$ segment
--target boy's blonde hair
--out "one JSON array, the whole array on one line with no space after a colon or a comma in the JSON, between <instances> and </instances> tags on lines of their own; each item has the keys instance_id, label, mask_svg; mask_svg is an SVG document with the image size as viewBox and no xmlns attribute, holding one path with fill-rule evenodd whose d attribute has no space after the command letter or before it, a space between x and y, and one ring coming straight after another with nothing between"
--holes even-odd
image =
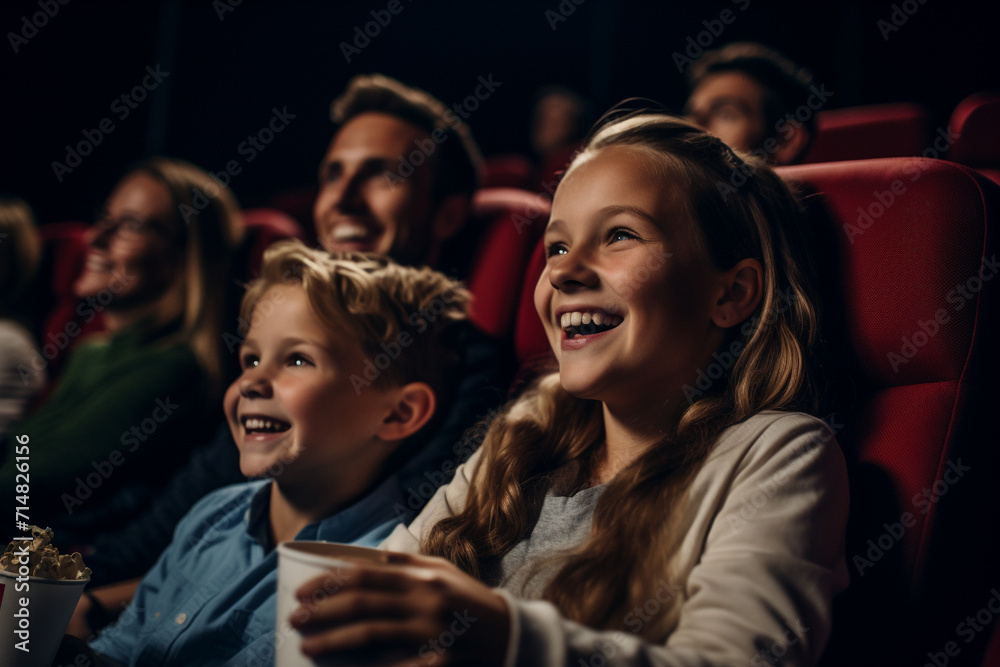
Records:
<instances>
[{"instance_id":1,"label":"boy's blonde hair","mask_svg":"<svg viewBox=\"0 0 1000 667\"><path fill-rule=\"evenodd\" d=\"M255 309L272 286L299 283L305 291L314 312L331 329L358 341L367 355L364 377L354 375L352 382L358 392L370 385L379 388L398 386L417 381L426 382L434 391L439 405L451 399L461 366L463 347L461 343L470 295L461 284L432 269L402 266L385 257L372 254L352 252L333 254L309 248L297 240L277 242L265 252L260 277L250 284L241 304L241 324L251 327Z\"/></svg>"}]
</instances>

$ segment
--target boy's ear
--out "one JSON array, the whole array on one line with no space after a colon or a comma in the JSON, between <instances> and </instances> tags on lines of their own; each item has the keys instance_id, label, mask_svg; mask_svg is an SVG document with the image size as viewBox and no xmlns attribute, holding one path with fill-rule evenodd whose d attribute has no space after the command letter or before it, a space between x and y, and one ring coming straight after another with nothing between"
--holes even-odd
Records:
<instances>
[{"instance_id":1,"label":"boy's ear","mask_svg":"<svg viewBox=\"0 0 1000 667\"><path fill-rule=\"evenodd\" d=\"M721 297L717 300L712 309L712 322L720 328L728 328L744 322L758 306L763 296L763 267L757 259L743 259L723 275L723 289Z\"/></svg>"},{"instance_id":2,"label":"boy's ear","mask_svg":"<svg viewBox=\"0 0 1000 667\"><path fill-rule=\"evenodd\" d=\"M390 410L376 434L380 439L387 441L398 441L407 438L421 429L431 418L434 414L436 406L436 398L434 392L428 384L421 382L413 382L398 388L393 393L393 403Z\"/></svg>"}]
</instances>

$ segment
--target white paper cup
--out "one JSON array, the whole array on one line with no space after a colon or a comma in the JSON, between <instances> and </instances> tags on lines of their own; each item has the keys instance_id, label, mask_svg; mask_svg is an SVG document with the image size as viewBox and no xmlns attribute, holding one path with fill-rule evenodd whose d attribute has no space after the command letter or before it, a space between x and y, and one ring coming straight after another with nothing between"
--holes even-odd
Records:
<instances>
[{"instance_id":1,"label":"white paper cup","mask_svg":"<svg viewBox=\"0 0 1000 667\"><path fill-rule=\"evenodd\" d=\"M355 564L346 558L361 559L383 563L388 561L389 552L375 549L326 542L308 541L281 542L278 546L278 578L275 650L275 667L313 667L316 663L301 653L301 634L290 626L289 620L293 612L300 604L294 592L308 580L333 571L333 587L325 594L335 594L340 582L348 579ZM353 661L349 663L324 661L322 665L338 665L359 664Z\"/></svg>"},{"instance_id":2,"label":"white paper cup","mask_svg":"<svg viewBox=\"0 0 1000 667\"><path fill-rule=\"evenodd\" d=\"M0 570L0 665L7 667L49 667L53 661L83 590L89 580L52 580L31 576L19 582L18 575ZM16 648L26 637L29 652ZM21 604L23 597L28 602L27 606Z\"/></svg>"}]
</instances>

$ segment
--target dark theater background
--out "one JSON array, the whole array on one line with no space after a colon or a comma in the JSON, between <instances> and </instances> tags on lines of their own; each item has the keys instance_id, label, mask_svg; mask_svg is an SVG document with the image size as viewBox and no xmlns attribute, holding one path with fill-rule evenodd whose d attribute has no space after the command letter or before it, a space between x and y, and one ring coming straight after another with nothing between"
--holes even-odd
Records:
<instances>
[{"instance_id":1,"label":"dark theater background","mask_svg":"<svg viewBox=\"0 0 1000 667\"><path fill-rule=\"evenodd\" d=\"M527 151L528 116L539 85L564 83L590 96L599 110L631 95L651 97L679 110L686 92L676 63L705 44L714 48L732 40L751 39L769 44L814 69L818 80L832 93L824 109L896 101L920 102L932 112L934 127L945 127L952 108L971 92L1000 87L997 70L996 5L937 0L808 2L720 1L698 3L573 0L478 2L399 0L397 14L388 11L389 2L253 2L246 0L131 2L37 0L4 3L0 9L3 155L0 190L26 198L42 222L89 219L124 166L152 152L182 157L217 173L236 160L240 171L229 183L245 206L258 206L276 192L314 181L316 166L331 133L328 104L353 74L380 71L433 92L450 104L472 95L482 75L499 84L467 119L486 154ZM276 110L288 113L284 128L267 144L247 142L270 124ZM380 15L386 25L368 28L375 37L357 35ZM82 143L89 156L69 155Z\"/></svg>"}]
</instances>

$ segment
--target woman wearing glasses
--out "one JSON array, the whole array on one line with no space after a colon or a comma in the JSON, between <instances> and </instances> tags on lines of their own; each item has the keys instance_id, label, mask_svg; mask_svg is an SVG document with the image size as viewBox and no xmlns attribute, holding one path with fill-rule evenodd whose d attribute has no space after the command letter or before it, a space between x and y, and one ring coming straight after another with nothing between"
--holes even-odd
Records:
<instances>
[{"instance_id":1,"label":"woman wearing glasses","mask_svg":"<svg viewBox=\"0 0 1000 667\"><path fill-rule=\"evenodd\" d=\"M27 490L32 522L55 527L62 544L89 543L95 533L110 530L141 511L185 456L203 409L223 382L220 346L225 286L230 257L242 232L235 197L203 171L179 159L153 158L135 167L118 182L86 237L89 248L85 266L74 287L83 321L102 315L107 331L78 345L49 399L9 435L30 446L30 483L18 489L12 441L7 443L0 488L5 499Z\"/></svg>"}]
</instances>

